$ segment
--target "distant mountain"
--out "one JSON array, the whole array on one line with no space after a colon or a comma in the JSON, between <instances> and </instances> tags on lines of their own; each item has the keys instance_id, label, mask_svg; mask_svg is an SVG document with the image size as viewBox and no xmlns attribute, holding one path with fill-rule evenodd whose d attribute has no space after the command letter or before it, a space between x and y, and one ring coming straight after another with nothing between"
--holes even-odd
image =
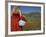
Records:
<instances>
[{"instance_id":1,"label":"distant mountain","mask_svg":"<svg viewBox=\"0 0 46 37\"><path fill-rule=\"evenodd\" d=\"M34 14L41 15L41 13L39 12L31 12L29 13L22 13L25 14L34 15L32 14L36 15Z\"/></svg>"}]
</instances>

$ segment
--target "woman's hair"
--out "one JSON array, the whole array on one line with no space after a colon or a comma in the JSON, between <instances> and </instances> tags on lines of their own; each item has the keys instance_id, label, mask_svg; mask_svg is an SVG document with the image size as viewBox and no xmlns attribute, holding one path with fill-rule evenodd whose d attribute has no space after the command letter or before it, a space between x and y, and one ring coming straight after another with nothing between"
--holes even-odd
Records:
<instances>
[{"instance_id":1,"label":"woman's hair","mask_svg":"<svg viewBox=\"0 0 46 37\"><path fill-rule=\"evenodd\" d=\"M14 6L12 10L12 12L18 11L20 8L18 6Z\"/></svg>"},{"instance_id":2,"label":"woman's hair","mask_svg":"<svg viewBox=\"0 0 46 37\"><path fill-rule=\"evenodd\" d=\"M19 16L22 16L22 12L20 8L20 6L14 6L12 10L12 13L17 12L21 15Z\"/></svg>"}]
</instances>

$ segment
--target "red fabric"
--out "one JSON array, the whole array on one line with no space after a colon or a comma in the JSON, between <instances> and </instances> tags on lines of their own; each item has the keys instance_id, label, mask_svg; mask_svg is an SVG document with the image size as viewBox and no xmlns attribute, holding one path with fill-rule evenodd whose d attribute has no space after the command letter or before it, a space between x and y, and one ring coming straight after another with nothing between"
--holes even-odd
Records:
<instances>
[{"instance_id":1,"label":"red fabric","mask_svg":"<svg viewBox=\"0 0 46 37\"><path fill-rule=\"evenodd\" d=\"M19 25L18 23L20 19L24 18L22 15L21 18L19 14L14 14L13 12L13 15L11 17L11 31L22 31L22 30Z\"/></svg>"}]
</instances>

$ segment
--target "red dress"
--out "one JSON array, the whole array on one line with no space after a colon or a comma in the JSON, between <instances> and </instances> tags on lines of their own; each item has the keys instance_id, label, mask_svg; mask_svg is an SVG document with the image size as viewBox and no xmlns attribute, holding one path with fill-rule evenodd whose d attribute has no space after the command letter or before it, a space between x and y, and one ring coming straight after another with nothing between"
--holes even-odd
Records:
<instances>
[{"instance_id":1,"label":"red dress","mask_svg":"<svg viewBox=\"0 0 46 37\"><path fill-rule=\"evenodd\" d=\"M19 14L14 14L13 12L13 15L11 17L11 31L22 31L21 27L20 27L18 22L19 22L20 19L24 18L22 15L21 18Z\"/></svg>"}]
</instances>

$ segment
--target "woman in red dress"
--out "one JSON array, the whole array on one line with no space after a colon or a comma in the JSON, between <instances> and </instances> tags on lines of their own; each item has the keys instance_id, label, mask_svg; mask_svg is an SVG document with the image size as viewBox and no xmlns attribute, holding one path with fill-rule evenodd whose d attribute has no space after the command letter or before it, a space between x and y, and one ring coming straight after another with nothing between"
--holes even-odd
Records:
<instances>
[{"instance_id":1,"label":"woman in red dress","mask_svg":"<svg viewBox=\"0 0 46 37\"><path fill-rule=\"evenodd\" d=\"M19 25L19 21L20 19L25 20L25 18L17 8L16 11L15 9L12 13L11 20L11 31L23 31L23 30ZM21 17L20 18L20 16L21 16Z\"/></svg>"}]
</instances>

